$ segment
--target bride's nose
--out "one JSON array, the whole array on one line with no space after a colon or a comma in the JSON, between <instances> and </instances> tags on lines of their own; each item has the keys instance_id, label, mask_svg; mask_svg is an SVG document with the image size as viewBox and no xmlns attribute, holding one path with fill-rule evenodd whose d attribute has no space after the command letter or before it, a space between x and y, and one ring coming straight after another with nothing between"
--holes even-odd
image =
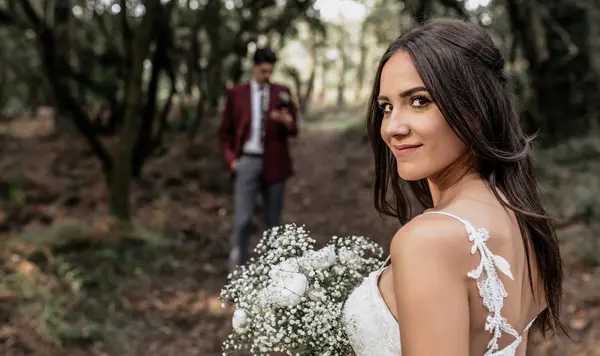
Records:
<instances>
[{"instance_id":1,"label":"bride's nose","mask_svg":"<svg viewBox=\"0 0 600 356\"><path fill-rule=\"evenodd\" d=\"M390 117L383 121L381 131L382 136L390 138L398 136L407 136L410 132L410 128L407 124L402 118L398 111L394 110L391 114Z\"/></svg>"}]
</instances>

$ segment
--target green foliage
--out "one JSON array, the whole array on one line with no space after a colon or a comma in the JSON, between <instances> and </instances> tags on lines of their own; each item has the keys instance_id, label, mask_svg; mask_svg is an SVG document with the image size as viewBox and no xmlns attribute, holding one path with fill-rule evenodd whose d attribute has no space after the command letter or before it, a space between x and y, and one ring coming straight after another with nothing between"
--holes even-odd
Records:
<instances>
[{"instance_id":1,"label":"green foliage","mask_svg":"<svg viewBox=\"0 0 600 356\"><path fill-rule=\"evenodd\" d=\"M534 167L546 205L549 209L550 215L563 224L581 224L585 227L584 232L578 232L575 236L567 235L563 238L577 239L576 259L593 266L600 266L600 240L597 235L600 231L600 202L597 197L600 193L600 139L594 135L584 137L573 138L548 149L536 150L534 157Z\"/></svg>"},{"instance_id":2,"label":"green foliage","mask_svg":"<svg viewBox=\"0 0 600 356\"><path fill-rule=\"evenodd\" d=\"M24 185L21 173L18 169L13 169L5 173L6 177L4 181L0 179L0 208L4 206L13 204L17 205L21 205L26 203L26 198L23 185Z\"/></svg>"},{"instance_id":3,"label":"green foliage","mask_svg":"<svg viewBox=\"0 0 600 356\"><path fill-rule=\"evenodd\" d=\"M159 256L167 245L163 237L150 229L138 226L129 233L143 243L131 244L127 238L109 238L95 242L90 229L81 224L71 222L46 229L35 230L26 234L13 236L8 243L9 256L0 270L0 294L12 296L19 300L18 307L12 311L12 320L27 320L43 338L59 346L92 342L107 339L115 339L122 326L132 322L121 304L119 296L120 283L123 279L160 266L161 260ZM74 241L87 241L85 245L78 244ZM110 234L123 232L116 231Z\"/></svg>"},{"instance_id":4,"label":"green foliage","mask_svg":"<svg viewBox=\"0 0 600 356\"><path fill-rule=\"evenodd\" d=\"M23 113L31 108L32 104L39 104L44 101L49 97L49 93L41 83L43 83L43 78L39 70L40 63L40 59L34 46L31 36L23 36L22 32L18 29L9 27L0 27L0 41L2 49L0 53L0 66L2 69L0 72L0 114L9 117L14 117Z\"/></svg>"}]
</instances>

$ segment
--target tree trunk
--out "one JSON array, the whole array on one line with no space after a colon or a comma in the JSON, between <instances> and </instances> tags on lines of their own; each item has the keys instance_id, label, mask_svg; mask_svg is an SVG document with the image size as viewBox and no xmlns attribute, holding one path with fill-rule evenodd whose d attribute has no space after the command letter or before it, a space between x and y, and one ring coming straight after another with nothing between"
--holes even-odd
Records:
<instances>
[{"instance_id":1,"label":"tree trunk","mask_svg":"<svg viewBox=\"0 0 600 356\"><path fill-rule=\"evenodd\" d=\"M347 55L346 50L348 38L348 34L344 27L339 28L340 39L338 42L338 54L340 58L341 62L340 74L338 82L337 91L337 106L341 108L341 107L345 106L345 97L346 81L345 77L348 70L349 64L349 59Z\"/></svg>"},{"instance_id":2,"label":"tree trunk","mask_svg":"<svg viewBox=\"0 0 600 356\"><path fill-rule=\"evenodd\" d=\"M130 221L130 184L132 172L132 162L133 150L139 131L141 122L140 109L140 104L142 93L144 62L148 55L150 45L152 41L151 35L161 6L160 0L150 0L146 6L146 12L138 29L132 47L131 73L126 88L126 99L124 120L114 167L110 182L110 210L113 215L120 220L126 222Z\"/></svg>"},{"instance_id":3,"label":"tree trunk","mask_svg":"<svg viewBox=\"0 0 600 356\"><path fill-rule=\"evenodd\" d=\"M355 96L355 100L361 99L364 84L366 65L366 60L368 48L366 42L365 36L367 28L367 22L363 21L361 28L361 32L359 40L359 49L360 57L357 70L356 87Z\"/></svg>"},{"instance_id":4,"label":"tree trunk","mask_svg":"<svg viewBox=\"0 0 600 356\"><path fill-rule=\"evenodd\" d=\"M223 43L221 33L221 29L223 22L220 11L224 4L219 0L210 0L206 6L210 15L210 24L207 24L206 29L210 44L210 58L208 64L208 71L206 69L204 79L206 80L207 92L206 102L208 105L208 115L212 116L218 112L219 101L225 89L225 82L223 58L226 54Z\"/></svg>"},{"instance_id":5,"label":"tree trunk","mask_svg":"<svg viewBox=\"0 0 600 356\"><path fill-rule=\"evenodd\" d=\"M163 71L170 64L168 54L171 48L172 38L170 23L171 15L171 10L175 2L170 2L161 9L158 15L159 19L154 27L152 35L156 40L154 51L152 55L152 67L149 84L146 92L145 105L142 111L142 120L141 129L138 135L135 146L133 150L132 175L135 179L141 176L143 166L147 158L151 155L154 150L153 144L155 144L154 135L157 119L157 103L160 78Z\"/></svg>"},{"instance_id":6,"label":"tree trunk","mask_svg":"<svg viewBox=\"0 0 600 356\"><path fill-rule=\"evenodd\" d=\"M71 0L64 0L62 1L57 1L53 4L52 9L46 8L53 11L52 15L54 32L57 40L56 43L56 49L57 53L62 53L66 62L70 61L71 52L69 32L71 19ZM57 131L59 132L71 134L75 132L75 130L71 120L69 120L69 113L63 106L57 106L55 109L55 123ZM76 89L75 91L76 95L79 95Z\"/></svg>"},{"instance_id":7,"label":"tree trunk","mask_svg":"<svg viewBox=\"0 0 600 356\"><path fill-rule=\"evenodd\" d=\"M205 117L206 113L206 106L205 95L201 89L201 93L197 101L193 120L190 125L188 132L188 139L193 142Z\"/></svg>"},{"instance_id":8,"label":"tree trunk","mask_svg":"<svg viewBox=\"0 0 600 356\"><path fill-rule=\"evenodd\" d=\"M311 70L310 75L306 84L306 88L304 93L297 92L299 103L299 108L300 112L304 114L308 111L311 100L314 90L314 85L316 77L316 73L318 64L318 49L320 45L317 39L317 35L314 30L310 33L310 37L311 43L310 42L311 50L310 49L311 56Z\"/></svg>"}]
</instances>

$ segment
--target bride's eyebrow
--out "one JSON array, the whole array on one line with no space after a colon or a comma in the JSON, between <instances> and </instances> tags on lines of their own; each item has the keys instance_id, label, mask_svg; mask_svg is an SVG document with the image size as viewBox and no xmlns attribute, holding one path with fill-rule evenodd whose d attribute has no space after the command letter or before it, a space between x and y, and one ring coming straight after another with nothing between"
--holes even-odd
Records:
<instances>
[{"instance_id":1,"label":"bride's eyebrow","mask_svg":"<svg viewBox=\"0 0 600 356\"><path fill-rule=\"evenodd\" d=\"M418 92L429 92L427 88L423 86L418 86L406 90L400 93L399 95L401 98L405 98ZM377 99L379 101L390 101L389 97L383 95L379 95Z\"/></svg>"},{"instance_id":2,"label":"bride's eyebrow","mask_svg":"<svg viewBox=\"0 0 600 356\"><path fill-rule=\"evenodd\" d=\"M421 91L428 92L427 88L423 86L418 86L404 91L400 93L400 97L404 98Z\"/></svg>"}]
</instances>

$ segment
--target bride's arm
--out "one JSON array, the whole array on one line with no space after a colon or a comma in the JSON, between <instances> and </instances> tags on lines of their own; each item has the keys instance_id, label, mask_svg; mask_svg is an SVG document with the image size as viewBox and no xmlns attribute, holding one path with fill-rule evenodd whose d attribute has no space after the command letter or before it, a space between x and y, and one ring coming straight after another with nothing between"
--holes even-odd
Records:
<instances>
[{"instance_id":1,"label":"bride's arm","mask_svg":"<svg viewBox=\"0 0 600 356\"><path fill-rule=\"evenodd\" d=\"M460 226L436 217L421 215L402 227L393 238L390 248L393 272L397 311L401 337L402 356L469 356L469 311L467 281L468 264L470 260L469 245L465 230Z\"/></svg>"}]
</instances>

